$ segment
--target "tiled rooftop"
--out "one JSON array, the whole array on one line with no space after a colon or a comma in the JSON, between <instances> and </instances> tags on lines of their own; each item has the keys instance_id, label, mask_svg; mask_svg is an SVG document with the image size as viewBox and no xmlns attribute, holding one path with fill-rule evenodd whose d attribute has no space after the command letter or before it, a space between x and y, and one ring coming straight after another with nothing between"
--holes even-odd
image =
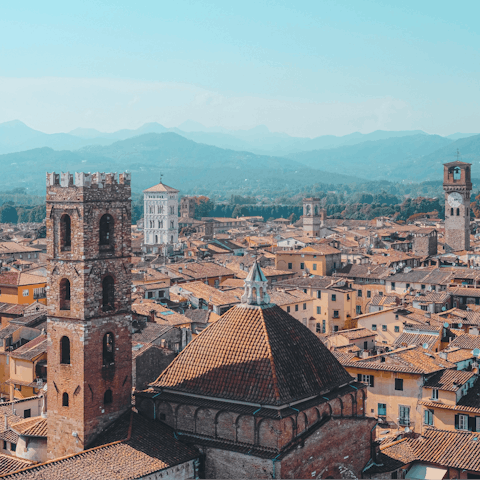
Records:
<instances>
[{"instance_id":1,"label":"tiled rooftop","mask_svg":"<svg viewBox=\"0 0 480 480\"><path fill-rule=\"evenodd\" d=\"M152 385L157 388L165 388L179 392L272 405L281 405L330 390L351 382L352 378L328 350L310 330L277 306L257 307L239 305L232 308L191 342L169 366Z\"/></svg>"}]
</instances>

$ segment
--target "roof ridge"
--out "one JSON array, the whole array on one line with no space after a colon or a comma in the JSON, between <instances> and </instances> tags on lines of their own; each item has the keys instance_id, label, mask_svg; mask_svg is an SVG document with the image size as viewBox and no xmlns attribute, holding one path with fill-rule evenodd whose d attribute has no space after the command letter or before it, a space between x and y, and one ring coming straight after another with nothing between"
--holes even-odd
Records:
<instances>
[{"instance_id":1,"label":"roof ridge","mask_svg":"<svg viewBox=\"0 0 480 480\"><path fill-rule=\"evenodd\" d=\"M271 349L270 340L265 320L263 313L263 309L261 309L261 318L263 328L265 333L266 343L268 353L268 357L271 365L272 371L273 381L274 379L273 387L277 401L279 403L281 398L280 393L278 386L278 380L273 354Z\"/></svg>"}]
</instances>

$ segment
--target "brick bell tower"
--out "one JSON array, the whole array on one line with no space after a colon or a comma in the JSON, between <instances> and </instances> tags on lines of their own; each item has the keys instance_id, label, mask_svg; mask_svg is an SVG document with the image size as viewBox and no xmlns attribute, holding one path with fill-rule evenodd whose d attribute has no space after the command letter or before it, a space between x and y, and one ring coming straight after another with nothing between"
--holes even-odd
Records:
<instances>
[{"instance_id":1,"label":"brick bell tower","mask_svg":"<svg viewBox=\"0 0 480 480\"><path fill-rule=\"evenodd\" d=\"M456 161L444 164L444 181L443 185L445 193L445 252L453 252L465 250L470 250L470 194L472 189L471 176L471 164L462 162Z\"/></svg>"},{"instance_id":2,"label":"brick bell tower","mask_svg":"<svg viewBox=\"0 0 480 480\"><path fill-rule=\"evenodd\" d=\"M97 435L131 405L132 381L131 331L130 301L131 297L131 178L129 173L120 174L102 173L88 174L84 173L64 174L47 173L47 209L48 299L48 458L52 459L84 450Z\"/></svg>"}]
</instances>

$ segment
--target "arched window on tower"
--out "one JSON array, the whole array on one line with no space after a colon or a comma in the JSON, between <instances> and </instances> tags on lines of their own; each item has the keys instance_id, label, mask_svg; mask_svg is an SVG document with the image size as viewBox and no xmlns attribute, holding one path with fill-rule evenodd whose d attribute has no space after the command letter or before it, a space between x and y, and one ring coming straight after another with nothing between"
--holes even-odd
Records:
<instances>
[{"instance_id":1,"label":"arched window on tower","mask_svg":"<svg viewBox=\"0 0 480 480\"><path fill-rule=\"evenodd\" d=\"M114 219L110 214L106 214L101 217L100 222L100 230L99 234L100 244L102 246L113 247L114 227Z\"/></svg>"},{"instance_id":2,"label":"arched window on tower","mask_svg":"<svg viewBox=\"0 0 480 480\"><path fill-rule=\"evenodd\" d=\"M109 389L105 392L104 397L104 404L109 404L113 402L113 395L112 390Z\"/></svg>"},{"instance_id":3,"label":"arched window on tower","mask_svg":"<svg viewBox=\"0 0 480 480\"><path fill-rule=\"evenodd\" d=\"M114 279L110 276L106 276L102 282L102 307L104 312L114 310Z\"/></svg>"},{"instance_id":4,"label":"arched window on tower","mask_svg":"<svg viewBox=\"0 0 480 480\"><path fill-rule=\"evenodd\" d=\"M68 393L64 392L62 398L62 406L67 407L69 406L69 398Z\"/></svg>"},{"instance_id":5,"label":"arched window on tower","mask_svg":"<svg viewBox=\"0 0 480 480\"><path fill-rule=\"evenodd\" d=\"M457 167L455 168L454 169L454 180L460 180L461 178L461 169Z\"/></svg>"},{"instance_id":6,"label":"arched window on tower","mask_svg":"<svg viewBox=\"0 0 480 480\"><path fill-rule=\"evenodd\" d=\"M60 344L60 363L65 365L69 365L71 363L70 358L70 341L68 337L64 335L61 339Z\"/></svg>"},{"instance_id":7,"label":"arched window on tower","mask_svg":"<svg viewBox=\"0 0 480 480\"><path fill-rule=\"evenodd\" d=\"M450 215L453 216L454 214L454 210L455 209L451 208Z\"/></svg>"},{"instance_id":8,"label":"arched window on tower","mask_svg":"<svg viewBox=\"0 0 480 480\"><path fill-rule=\"evenodd\" d=\"M460 210L458 207L456 210L456 215L459 216L460 214Z\"/></svg>"},{"instance_id":9,"label":"arched window on tower","mask_svg":"<svg viewBox=\"0 0 480 480\"><path fill-rule=\"evenodd\" d=\"M60 219L60 247L61 251L71 251L71 217L67 214L63 214Z\"/></svg>"},{"instance_id":10,"label":"arched window on tower","mask_svg":"<svg viewBox=\"0 0 480 480\"><path fill-rule=\"evenodd\" d=\"M114 336L112 332L109 332L104 335L103 340L103 365L108 366L114 364Z\"/></svg>"},{"instance_id":11,"label":"arched window on tower","mask_svg":"<svg viewBox=\"0 0 480 480\"><path fill-rule=\"evenodd\" d=\"M60 292L60 310L70 310L71 291L71 287L69 279L63 278L60 282L59 288Z\"/></svg>"}]
</instances>

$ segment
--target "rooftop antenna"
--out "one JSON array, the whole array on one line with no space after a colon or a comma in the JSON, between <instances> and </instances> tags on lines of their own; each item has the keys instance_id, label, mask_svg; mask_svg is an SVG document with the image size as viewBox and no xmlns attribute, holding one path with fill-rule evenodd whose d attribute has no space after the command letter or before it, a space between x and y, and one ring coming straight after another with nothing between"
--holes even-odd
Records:
<instances>
[{"instance_id":1,"label":"rooftop antenna","mask_svg":"<svg viewBox=\"0 0 480 480\"><path fill-rule=\"evenodd\" d=\"M459 149L457 147L456 157L457 161L461 161L459 160L460 156Z\"/></svg>"},{"instance_id":2,"label":"rooftop antenna","mask_svg":"<svg viewBox=\"0 0 480 480\"><path fill-rule=\"evenodd\" d=\"M160 173L160 183L163 184L163 173Z\"/></svg>"}]
</instances>

